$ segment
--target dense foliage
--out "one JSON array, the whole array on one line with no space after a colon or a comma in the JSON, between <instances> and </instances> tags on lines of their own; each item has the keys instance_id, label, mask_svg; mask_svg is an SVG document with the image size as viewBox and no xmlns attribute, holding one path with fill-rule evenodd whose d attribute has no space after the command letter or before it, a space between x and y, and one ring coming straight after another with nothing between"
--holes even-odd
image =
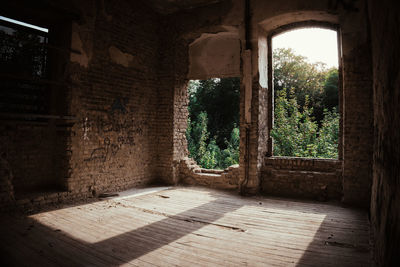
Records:
<instances>
[{"instance_id":1,"label":"dense foliage","mask_svg":"<svg viewBox=\"0 0 400 267\"><path fill-rule=\"evenodd\" d=\"M327 69L323 63L309 63L305 57L295 55L291 49L276 49L273 56L274 60L274 99L275 103L274 108L274 126L271 132L274 142L274 155L281 156L313 157L322 158L337 158L338 152L339 115L337 111L338 107L338 72L335 68Z\"/></svg>"},{"instance_id":2,"label":"dense foliage","mask_svg":"<svg viewBox=\"0 0 400 267\"><path fill-rule=\"evenodd\" d=\"M190 81L188 86L189 100L189 113L188 126L186 134L188 142L188 147L190 155L202 168L217 169L225 168L233 164L237 164L239 159L239 99L240 83L239 78L224 78L222 79L213 79L198 81Z\"/></svg>"},{"instance_id":3,"label":"dense foliage","mask_svg":"<svg viewBox=\"0 0 400 267\"><path fill-rule=\"evenodd\" d=\"M337 158L339 125L338 102L338 72L335 68L327 69L323 63L309 63L306 58L295 54L289 49L275 49L273 57L274 61L274 126L271 132L274 142L274 155L281 156L315 157L320 158ZM186 134L190 156L203 168L222 169L239 162L239 101L240 83L239 78L225 78L196 81L190 81L188 86L189 100L189 111L188 126Z\"/></svg>"},{"instance_id":4,"label":"dense foliage","mask_svg":"<svg viewBox=\"0 0 400 267\"><path fill-rule=\"evenodd\" d=\"M287 97L285 90L280 90L275 104L274 117L274 126L271 132L274 142L274 155L279 156L313 157L322 158L337 158L337 146L339 126L339 116L334 107L331 111L327 109L324 110L322 122L320 122L321 126L318 126L318 122L311 116L313 109L309 107L308 97L305 98L305 102L301 112L293 91L292 89Z\"/></svg>"},{"instance_id":5,"label":"dense foliage","mask_svg":"<svg viewBox=\"0 0 400 267\"><path fill-rule=\"evenodd\" d=\"M208 121L207 125L210 136L215 139L217 145L222 148L226 148L226 139L229 139L232 129L239 124L239 100L240 82L239 78L218 78L214 79L197 81L191 81L188 86L189 100L189 116L192 121L198 121L201 112L205 112L207 115Z\"/></svg>"}]
</instances>

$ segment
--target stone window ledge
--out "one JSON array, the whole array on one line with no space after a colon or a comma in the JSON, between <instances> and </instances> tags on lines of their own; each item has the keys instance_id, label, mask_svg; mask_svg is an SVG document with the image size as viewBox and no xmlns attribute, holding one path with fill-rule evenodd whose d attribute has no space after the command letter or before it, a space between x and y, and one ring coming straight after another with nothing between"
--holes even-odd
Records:
<instances>
[{"instance_id":1,"label":"stone window ledge","mask_svg":"<svg viewBox=\"0 0 400 267\"><path fill-rule=\"evenodd\" d=\"M341 170L342 166L342 160L334 159L309 158L293 157L281 157L271 156L273 157L268 157L264 159L264 166L269 168L282 169L298 170L317 171L329 172Z\"/></svg>"}]
</instances>

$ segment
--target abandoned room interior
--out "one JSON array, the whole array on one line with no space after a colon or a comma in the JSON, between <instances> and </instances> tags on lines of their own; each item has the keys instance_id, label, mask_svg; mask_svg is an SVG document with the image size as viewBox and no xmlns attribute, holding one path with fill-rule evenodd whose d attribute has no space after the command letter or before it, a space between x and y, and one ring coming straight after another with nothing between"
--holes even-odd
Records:
<instances>
[{"instance_id":1,"label":"abandoned room interior","mask_svg":"<svg viewBox=\"0 0 400 267\"><path fill-rule=\"evenodd\" d=\"M400 7L392 0L112 0L38 0L2 1L0 16L1 49L0 150L0 260L3 266L283 266L400 266ZM276 156L273 151L274 95L271 38L277 33L306 27L320 27L337 31L339 63L338 106L339 121L338 156L332 159ZM188 81L240 77L239 126L240 137L238 163L221 170L203 169L189 155L186 131L188 126Z\"/></svg>"}]
</instances>

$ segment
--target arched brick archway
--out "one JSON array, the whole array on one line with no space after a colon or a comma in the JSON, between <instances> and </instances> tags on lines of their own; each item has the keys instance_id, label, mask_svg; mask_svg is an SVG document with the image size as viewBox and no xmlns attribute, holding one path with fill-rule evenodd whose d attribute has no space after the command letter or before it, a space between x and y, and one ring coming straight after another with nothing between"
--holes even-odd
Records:
<instances>
[{"instance_id":1,"label":"arched brick archway","mask_svg":"<svg viewBox=\"0 0 400 267\"><path fill-rule=\"evenodd\" d=\"M354 26L347 21L343 21L340 16L327 11L299 11L283 13L263 20L257 25L257 34L258 49L257 62L253 63L253 67L258 71L259 83L259 98L268 101L265 106L259 101L259 121L266 120L266 124L259 123L258 132L271 131L273 120L272 56L271 41L272 36L290 29L315 26L325 28L334 29L338 32L340 81L339 88L340 110L341 116L340 121L339 160L329 160L277 159L272 156L272 144L269 134L263 136L264 140L258 143L258 150L265 151L262 167L260 173L260 179L261 189L268 193L293 196L307 195L312 196L326 195L331 198L337 198L341 196L344 202L361 202L368 203L370 183L370 174L366 172L361 178L356 167L370 162L371 156L361 158L354 153L354 149L359 150L359 153L364 155L369 153L362 153L363 149L371 150L371 146L355 147L353 142L357 143L361 140L366 143L372 138L370 131L371 107L367 105L360 105L361 98L365 97L364 92L370 97L372 92L371 90L370 77L366 79L354 74L354 70L366 77L370 74L370 69L355 64L361 57L365 60L370 60L368 53L361 55L358 50L367 48L368 44L366 38L360 46L360 40L355 41L353 37L361 32L354 32ZM364 117L362 122L354 118L354 114ZM287 184L280 179L281 175L287 176Z\"/></svg>"}]
</instances>

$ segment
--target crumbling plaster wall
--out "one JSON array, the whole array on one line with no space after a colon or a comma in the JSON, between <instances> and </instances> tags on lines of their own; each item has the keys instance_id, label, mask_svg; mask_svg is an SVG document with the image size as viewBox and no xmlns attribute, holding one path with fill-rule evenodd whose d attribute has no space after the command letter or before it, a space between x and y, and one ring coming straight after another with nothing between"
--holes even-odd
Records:
<instances>
[{"instance_id":1,"label":"crumbling plaster wall","mask_svg":"<svg viewBox=\"0 0 400 267\"><path fill-rule=\"evenodd\" d=\"M267 47L259 50L260 40L278 27L291 23L313 20L323 22L328 22L339 25L341 33L343 77L342 120L343 129L342 134L344 141L341 147L342 162L332 163L342 167L342 171L338 173L341 183L337 183L338 175L333 176L330 186L334 186L333 191L342 193L344 202L362 206L368 206L370 193L372 153L372 100L371 63L366 20L365 1L281 1L276 0L270 1L250 0L250 31L252 89L251 94L251 114L249 146L249 160L245 162L245 106L244 102L245 88L242 79L240 109L240 133L241 133L239 178L243 180L246 162L249 166L249 176L244 185L246 191L252 193L259 191L263 182L271 182L268 172L263 172L264 159L268 151L268 90L267 86L268 78L265 71L267 66L265 61L259 61L259 56L268 56ZM244 17L244 1L225 1L219 4L176 14L171 19L176 23L174 29L175 46L174 69L175 81L171 81L168 89L174 101L174 118L178 119L172 122L174 131L173 142L173 161L178 162L187 156L184 132L186 128L186 116L185 112L187 104L186 87L187 77L196 77L190 66L190 44L203 34L225 32L230 28L235 27L240 41L241 67L241 78L249 71L243 69L245 51ZM289 176L288 183L281 186L291 187L291 181ZM334 193L336 199L340 194ZM299 183L307 182L300 179Z\"/></svg>"},{"instance_id":2,"label":"crumbling plaster wall","mask_svg":"<svg viewBox=\"0 0 400 267\"><path fill-rule=\"evenodd\" d=\"M212 170L200 168L194 160L190 158L185 158L179 162L179 182L186 185L199 185L208 187L213 188L227 190L237 190L239 186L238 182L239 180L239 165L233 165L223 170Z\"/></svg>"},{"instance_id":3,"label":"crumbling plaster wall","mask_svg":"<svg viewBox=\"0 0 400 267\"><path fill-rule=\"evenodd\" d=\"M368 1L371 32L373 63L374 93L374 148L373 171L373 182L371 204L371 224L375 242L374 255L377 266L400 266L400 260L400 160L400 50L400 31L399 27L400 19L400 11L399 6L393 5L393 1Z\"/></svg>"},{"instance_id":4,"label":"crumbling plaster wall","mask_svg":"<svg viewBox=\"0 0 400 267\"><path fill-rule=\"evenodd\" d=\"M240 42L237 30L232 32L225 32L213 34L203 34L197 39L189 45L189 68L188 79L199 79L203 80L211 78L240 77Z\"/></svg>"},{"instance_id":5,"label":"crumbling plaster wall","mask_svg":"<svg viewBox=\"0 0 400 267\"><path fill-rule=\"evenodd\" d=\"M80 11L80 20L72 22L72 49L80 52L71 54L68 73L71 83L71 113L77 117L77 123L72 127L70 145L70 170L66 183L70 191L89 194L94 194L105 191L120 190L135 186L147 184L155 179L155 165L157 161L157 110L159 81L157 72L159 43L158 30L158 16L153 10L137 1L78 1L74 7Z\"/></svg>"},{"instance_id":6,"label":"crumbling plaster wall","mask_svg":"<svg viewBox=\"0 0 400 267\"><path fill-rule=\"evenodd\" d=\"M201 54L205 46L209 45L213 46L217 42L233 43L233 47L239 46L238 30L241 16L234 12L241 12L236 5L232 6L231 1L225 1L204 7L183 11L164 17L161 22L161 28L169 34L161 37L160 66L159 74L160 80L160 93L158 114L162 117L160 121L158 150L160 159L158 164L160 180L169 183L178 183L181 171L179 170L180 162L188 158L187 143L185 134L187 126L188 106L187 85L188 79L205 79L222 75L229 78L232 70L237 73L238 66L230 64L228 68L220 64L218 68L210 69L204 69L201 57L193 58L192 73L189 74L191 61L189 53L190 45L196 46L195 40L201 41L207 40L200 46L199 53ZM238 52L232 60L230 56L224 56L224 54L216 53L231 62L239 62ZM167 116L172 113L173 117ZM227 38L218 38L222 36Z\"/></svg>"}]
</instances>

